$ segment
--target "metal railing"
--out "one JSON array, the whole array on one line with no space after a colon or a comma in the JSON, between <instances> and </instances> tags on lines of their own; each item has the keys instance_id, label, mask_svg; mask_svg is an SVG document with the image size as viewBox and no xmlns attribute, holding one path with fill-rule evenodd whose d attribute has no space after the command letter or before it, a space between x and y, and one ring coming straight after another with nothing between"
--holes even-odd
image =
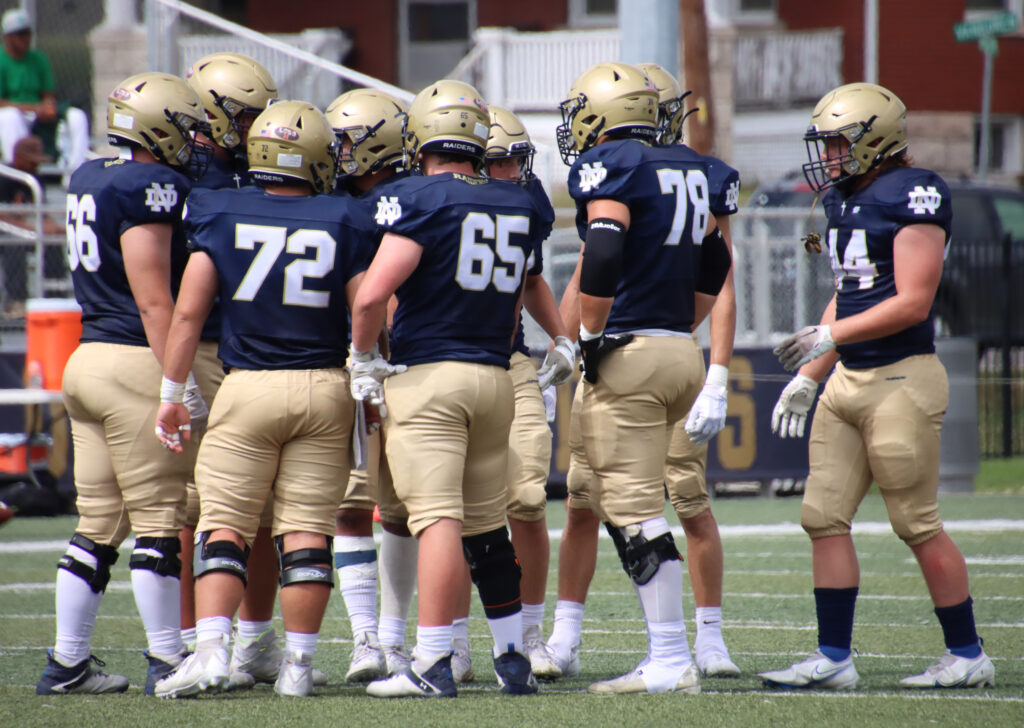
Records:
<instances>
[{"instance_id":1,"label":"metal railing","mask_svg":"<svg viewBox=\"0 0 1024 728\"><path fill-rule=\"evenodd\" d=\"M737 110L760 108L790 108L796 104L814 103L825 93L843 82L841 64L843 59L842 30L837 28L827 30L784 32L776 31L742 32L738 35L733 54L734 101Z\"/></svg>"}]
</instances>

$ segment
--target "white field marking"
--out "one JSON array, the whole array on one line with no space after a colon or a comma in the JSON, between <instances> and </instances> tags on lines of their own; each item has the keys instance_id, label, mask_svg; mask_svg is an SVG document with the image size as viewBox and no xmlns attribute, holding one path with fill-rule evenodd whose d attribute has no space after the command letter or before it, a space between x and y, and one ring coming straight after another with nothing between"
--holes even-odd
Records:
<instances>
[{"instance_id":1,"label":"white field marking","mask_svg":"<svg viewBox=\"0 0 1024 728\"><path fill-rule=\"evenodd\" d=\"M810 568L794 570L749 570L727 569L726 573L731 576L807 576ZM921 578L921 570L912 570L895 572L889 571L876 571L860 570L861 577L884 578L888 577L897 578ZM1020 572L998 572L994 573L983 572L979 574L972 574L973 577L1002 578L1020 579L1024 575ZM726 555L730 560L733 556L731 553Z\"/></svg>"},{"instance_id":2,"label":"white field marking","mask_svg":"<svg viewBox=\"0 0 1024 728\"><path fill-rule=\"evenodd\" d=\"M775 536L807 536L799 523L786 521L772 524L719 525L720 535L724 537L743 536L747 537L754 536L762 537ZM943 521L945 531L986 533L1011 531L1015 532L1024 531L1024 519L970 519L964 520ZM25 541L0 542L0 553L62 552L67 548L68 540ZM853 536L866 535L892 535L892 526L887 522L855 522L852 530ZM563 529L549 529L549 538L562 539ZM130 539L120 546L119 551L131 551L134 542ZM673 536L684 536L683 528L677 526L672 529ZM599 538L606 539L611 537L602 529L599 533ZM379 533L374 538L379 543Z\"/></svg>"},{"instance_id":3,"label":"white field marking","mask_svg":"<svg viewBox=\"0 0 1024 728\"><path fill-rule=\"evenodd\" d=\"M722 597L735 598L748 598L753 599L764 598L787 599L809 599L813 596L810 592L789 594L785 593L758 593L724 592ZM889 600L902 601L931 600L927 595L916 596L912 595L880 595L858 594L857 601L870 600L879 600L884 601ZM635 596L635 592L619 591L601 591L593 590L588 592L588 596L603 596L616 597ZM985 595L984 601L1024 601L1024 596Z\"/></svg>"}]
</instances>

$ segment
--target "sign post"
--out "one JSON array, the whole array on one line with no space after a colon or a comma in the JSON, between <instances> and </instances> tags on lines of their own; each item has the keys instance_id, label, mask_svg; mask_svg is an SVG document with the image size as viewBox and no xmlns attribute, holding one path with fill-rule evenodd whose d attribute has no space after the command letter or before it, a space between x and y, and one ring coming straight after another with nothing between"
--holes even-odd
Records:
<instances>
[{"instance_id":1,"label":"sign post","mask_svg":"<svg viewBox=\"0 0 1024 728\"><path fill-rule=\"evenodd\" d=\"M977 40L984 55L983 83L978 177L980 181L985 181L988 172L990 137L991 86L994 58L998 52L997 35L1014 32L1019 21L1015 13L1003 12L977 20L955 23L953 29L956 42L966 42Z\"/></svg>"}]
</instances>

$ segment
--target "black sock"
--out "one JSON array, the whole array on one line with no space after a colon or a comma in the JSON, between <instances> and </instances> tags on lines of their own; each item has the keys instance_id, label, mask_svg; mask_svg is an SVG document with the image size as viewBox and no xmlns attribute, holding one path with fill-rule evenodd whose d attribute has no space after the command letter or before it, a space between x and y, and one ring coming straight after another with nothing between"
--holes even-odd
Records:
<instances>
[{"instance_id":1,"label":"black sock","mask_svg":"<svg viewBox=\"0 0 1024 728\"><path fill-rule=\"evenodd\" d=\"M973 611L973 599L969 596L965 601L959 604L947 607L935 607L935 613L943 630L945 645L952 653L960 657L971 658L977 657L981 652L981 648L975 626Z\"/></svg>"},{"instance_id":2,"label":"black sock","mask_svg":"<svg viewBox=\"0 0 1024 728\"><path fill-rule=\"evenodd\" d=\"M844 589L814 588L818 625L818 636L819 650L834 662L848 658L851 648L855 604L858 592L858 586Z\"/></svg>"}]
</instances>

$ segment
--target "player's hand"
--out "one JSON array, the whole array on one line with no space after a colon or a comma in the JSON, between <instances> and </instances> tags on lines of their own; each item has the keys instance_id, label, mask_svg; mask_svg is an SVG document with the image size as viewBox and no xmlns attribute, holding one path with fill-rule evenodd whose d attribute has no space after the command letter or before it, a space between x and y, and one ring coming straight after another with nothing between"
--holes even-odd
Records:
<instances>
[{"instance_id":1,"label":"player's hand","mask_svg":"<svg viewBox=\"0 0 1024 728\"><path fill-rule=\"evenodd\" d=\"M201 420L208 417L210 410L192 373L190 372L186 381L184 397L184 404L188 411L191 420Z\"/></svg>"},{"instance_id":2,"label":"player's hand","mask_svg":"<svg viewBox=\"0 0 1024 728\"><path fill-rule=\"evenodd\" d=\"M685 424L685 428L694 444L703 445L724 428L726 419L727 405L727 390L728 370L724 365L712 364L708 372L706 382L693 405Z\"/></svg>"},{"instance_id":3,"label":"player's hand","mask_svg":"<svg viewBox=\"0 0 1024 728\"><path fill-rule=\"evenodd\" d=\"M585 342L581 336L580 341L582 363L581 366L585 380L592 384L598 382L598 369L601 361L608 353L629 343L634 339L633 334L617 335L604 335L603 333Z\"/></svg>"},{"instance_id":4,"label":"player's hand","mask_svg":"<svg viewBox=\"0 0 1024 728\"><path fill-rule=\"evenodd\" d=\"M191 422L188 410L183 403L162 402L157 412L155 431L156 436L164 447L178 454L183 452L183 441L191 440Z\"/></svg>"},{"instance_id":5,"label":"player's hand","mask_svg":"<svg viewBox=\"0 0 1024 728\"><path fill-rule=\"evenodd\" d=\"M384 403L383 381L388 377L406 371L407 367L403 365L392 365L380 356L379 352L375 346L372 351L360 352L353 349L351 353L349 367L351 380L350 387L352 395L356 400L368 402L381 408ZM382 407L381 416L386 416L386 412Z\"/></svg>"},{"instance_id":6,"label":"player's hand","mask_svg":"<svg viewBox=\"0 0 1024 728\"><path fill-rule=\"evenodd\" d=\"M798 373L784 388L774 408L772 416L772 432L783 438L789 437L798 438L804 435L807 414L817 394L818 384L815 380Z\"/></svg>"},{"instance_id":7,"label":"player's hand","mask_svg":"<svg viewBox=\"0 0 1024 728\"><path fill-rule=\"evenodd\" d=\"M538 385L541 390L545 390L549 385L557 386L567 382L573 377L575 361L575 345L568 337L556 336L554 348L547 355L542 365L538 370Z\"/></svg>"},{"instance_id":8,"label":"player's hand","mask_svg":"<svg viewBox=\"0 0 1024 728\"><path fill-rule=\"evenodd\" d=\"M835 343L831 334L830 326L826 325L805 327L787 338L778 346L773 351L787 371L794 371L810 361L822 355L835 348Z\"/></svg>"}]
</instances>

